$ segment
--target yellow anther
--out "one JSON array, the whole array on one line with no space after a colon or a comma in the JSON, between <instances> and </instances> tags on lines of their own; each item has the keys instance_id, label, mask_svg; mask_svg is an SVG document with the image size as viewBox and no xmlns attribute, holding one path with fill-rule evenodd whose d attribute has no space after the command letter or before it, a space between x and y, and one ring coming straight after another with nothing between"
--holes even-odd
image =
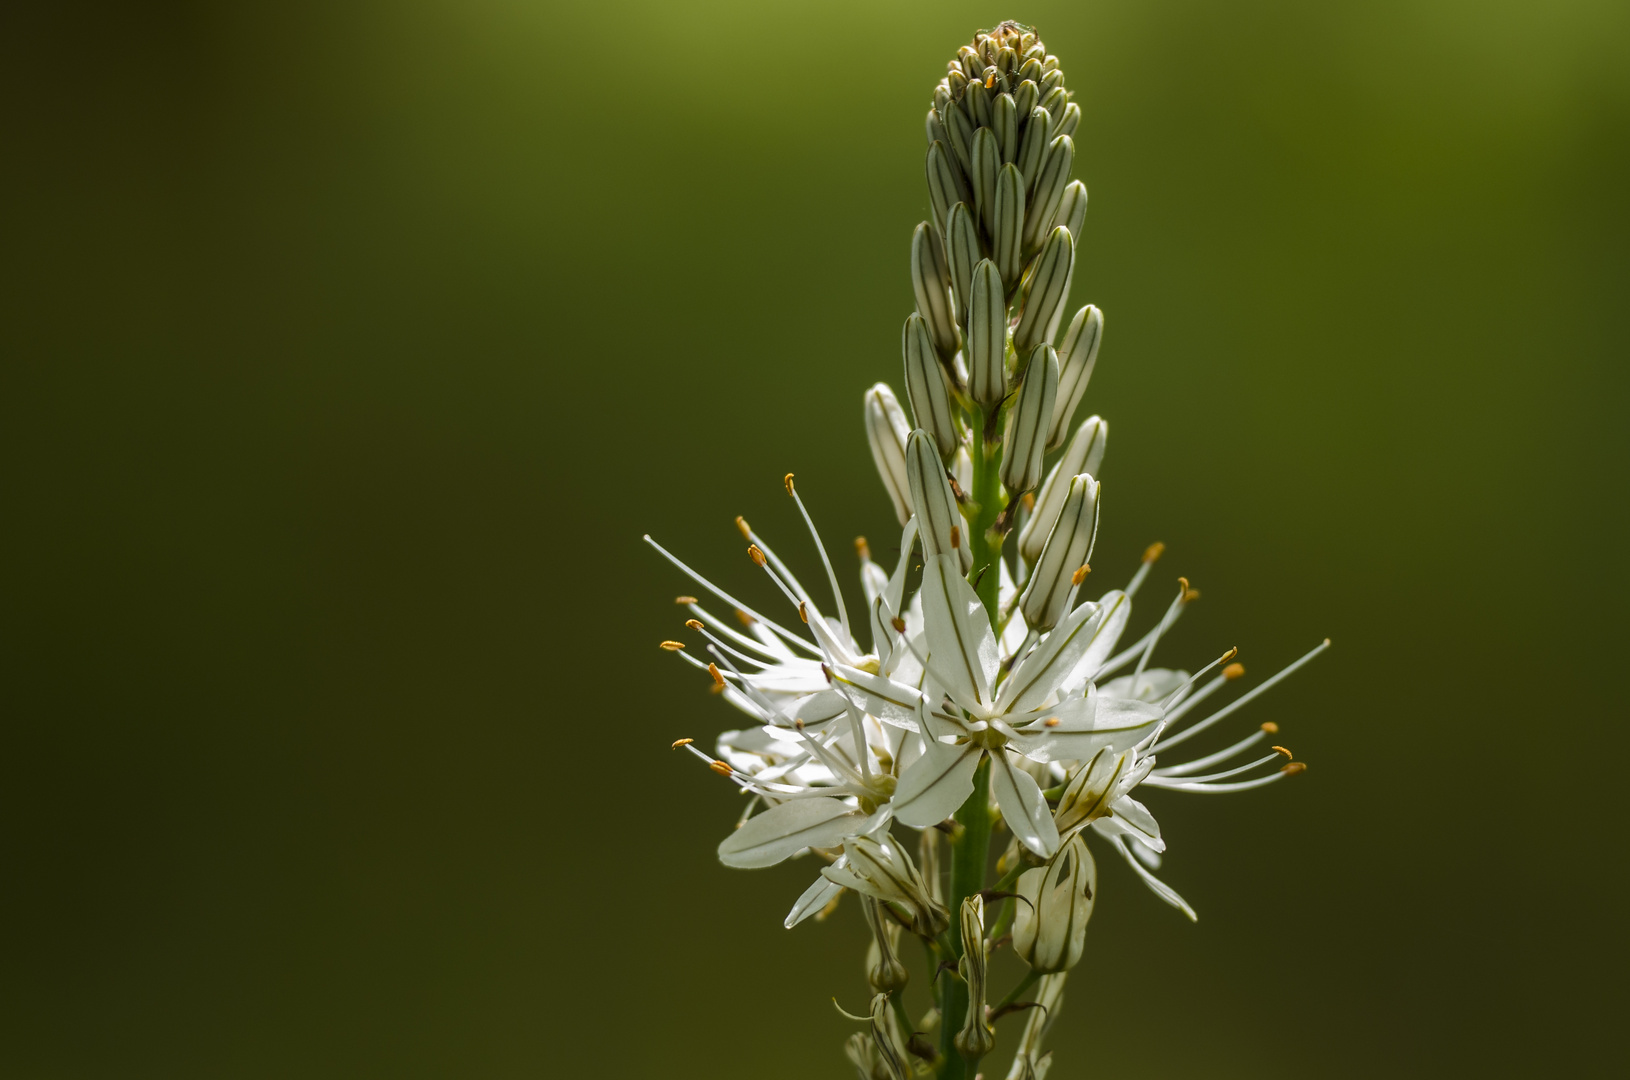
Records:
<instances>
[{"instance_id":1,"label":"yellow anther","mask_svg":"<svg viewBox=\"0 0 1630 1080\"><path fill-rule=\"evenodd\" d=\"M760 567L765 567L767 561L763 552L758 548L756 544L749 544L748 553L753 562Z\"/></svg>"},{"instance_id":2,"label":"yellow anther","mask_svg":"<svg viewBox=\"0 0 1630 1080\"><path fill-rule=\"evenodd\" d=\"M1242 677L1245 673L1245 668L1243 664L1235 662L1229 664L1223 669L1222 674L1224 678L1231 681Z\"/></svg>"},{"instance_id":3,"label":"yellow anther","mask_svg":"<svg viewBox=\"0 0 1630 1080\"><path fill-rule=\"evenodd\" d=\"M794 474L789 472L784 477L784 485L789 495L794 494Z\"/></svg>"},{"instance_id":4,"label":"yellow anther","mask_svg":"<svg viewBox=\"0 0 1630 1080\"><path fill-rule=\"evenodd\" d=\"M798 609L801 621L807 625L809 622L809 618L806 603L800 602Z\"/></svg>"},{"instance_id":5,"label":"yellow anther","mask_svg":"<svg viewBox=\"0 0 1630 1080\"><path fill-rule=\"evenodd\" d=\"M1294 756L1288 748L1282 746L1274 745L1271 749L1283 755L1288 759L1293 759Z\"/></svg>"},{"instance_id":6,"label":"yellow anther","mask_svg":"<svg viewBox=\"0 0 1630 1080\"><path fill-rule=\"evenodd\" d=\"M743 516L738 516L734 519L737 528L744 538L751 540L752 534L752 529Z\"/></svg>"},{"instance_id":7,"label":"yellow anther","mask_svg":"<svg viewBox=\"0 0 1630 1080\"><path fill-rule=\"evenodd\" d=\"M950 543L953 550L959 550L961 535L959 526L952 526L950 532Z\"/></svg>"},{"instance_id":8,"label":"yellow anther","mask_svg":"<svg viewBox=\"0 0 1630 1080\"><path fill-rule=\"evenodd\" d=\"M683 595L675 598L675 603L681 605L692 605L698 603L698 598L691 596Z\"/></svg>"},{"instance_id":9,"label":"yellow anther","mask_svg":"<svg viewBox=\"0 0 1630 1080\"><path fill-rule=\"evenodd\" d=\"M995 75L993 74L987 77L984 84L987 89L992 89L995 84Z\"/></svg>"},{"instance_id":10,"label":"yellow anther","mask_svg":"<svg viewBox=\"0 0 1630 1080\"><path fill-rule=\"evenodd\" d=\"M669 651L677 651L685 648L684 643L677 641L667 640L660 643L660 648Z\"/></svg>"},{"instance_id":11,"label":"yellow anther","mask_svg":"<svg viewBox=\"0 0 1630 1080\"><path fill-rule=\"evenodd\" d=\"M1031 492L1026 492L1021 498L1020 503L1022 508L1027 512L1033 512L1035 507L1035 495Z\"/></svg>"},{"instance_id":12,"label":"yellow anther","mask_svg":"<svg viewBox=\"0 0 1630 1080\"><path fill-rule=\"evenodd\" d=\"M714 682L716 690L723 690L725 686L725 680L716 664L711 662L708 665L708 670Z\"/></svg>"},{"instance_id":13,"label":"yellow anther","mask_svg":"<svg viewBox=\"0 0 1630 1080\"><path fill-rule=\"evenodd\" d=\"M756 621L753 616L744 611L736 609L735 614L741 624L745 627L751 627Z\"/></svg>"},{"instance_id":14,"label":"yellow anther","mask_svg":"<svg viewBox=\"0 0 1630 1080\"><path fill-rule=\"evenodd\" d=\"M1292 761L1281 767L1280 772L1289 775L1296 775L1305 771L1307 767L1305 762Z\"/></svg>"},{"instance_id":15,"label":"yellow anther","mask_svg":"<svg viewBox=\"0 0 1630 1080\"><path fill-rule=\"evenodd\" d=\"M859 558L864 561L870 559L870 552L868 542L864 536L859 536L855 538L854 544Z\"/></svg>"},{"instance_id":16,"label":"yellow anther","mask_svg":"<svg viewBox=\"0 0 1630 1080\"><path fill-rule=\"evenodd\" d=\"M1229 651L1220 659L1223 661L1230 661L1237 655L1238 651L1237 647L1231 647Z\"/></svg>"},{"instance_id":17,"label":"yellow anther","mask_svg":"<svg viewBox=\"0 0 1630 1080\"><path fill-rule=\"evenodd\" d=\"M693 738L682 738L674 741L671 745L671 749L677 749L695 742Z\"/></svg>"},{"instance_id":18,"label":"yellow anther","mask_svg":"<svg viewBox=\"0 0 1630 1080\"><path fill-rule=\"evenodd\" d=\"M1155 542L1146 549L1142 557L1143 563L1153 563L1161 557L1166 546L1161 542Z\"/></svg>"},{"instance_id":19,"label":"yellow anther","mask_svg":"<svg viewBox=\"0 0 1630 1080\"><path fill-rule=\"evenodd\" d=\"M1056 717L1049 717L1043 721L1044 726L1051 728L1052 727L1057 727L1061 722L1060 718Z\"/></svg>"},{"instance_id":20,"label":"yellow anther","mask_svg":"<svg viewBox=\"0 0 1630 1080\"><path fill-rule=\"evenodd\" d=\"M713 771L723 776L731 776L733 773L731 766L722 760L714 760L709 763L709 768Z\"/></svg>"},{"instance_id":21,"label":"yellow anther","mask_svg":"<svg viewBox=\"0 0 1630 1080\"><path fill-rule=\"evenodd\" d=\"M897 633L904 633L906 629L906 623L903 618L896 616L891 619L891 624Z\"/></svg>"},{"instance_id":22,"label":"yellow anther","mask_svg":"<svg viewBox=\"0 0 1630 1080\"><path fill-rule=\"evenodd\" d=\"M1270 721L1262 724L1260 729L1264 732L1270 734L1276 734L1279 730L1279 724Z\"/></svg>"},{"instance_id":23,"label":"yellow anther","mask_svg":"<svg viewBox=\"0 0 1630 1080\"><path fill-rule=\"evenodd\" d=\"M697 631L700 631L704 629L704 624L698 620L693 618L686 621L686 627Z\"/></svg>"},{"instance_id":24,"label":"yellow anther","mask_svg":"<svg viewBox=\"0 0 1630 1080\"><path fill-rule=\"evenodd\" d=\"M1087 576L1091 571L1090 565L1084 564L1072 574L1072 586L1079 586L1084 582Z\"/></svg>"}]
</instances>

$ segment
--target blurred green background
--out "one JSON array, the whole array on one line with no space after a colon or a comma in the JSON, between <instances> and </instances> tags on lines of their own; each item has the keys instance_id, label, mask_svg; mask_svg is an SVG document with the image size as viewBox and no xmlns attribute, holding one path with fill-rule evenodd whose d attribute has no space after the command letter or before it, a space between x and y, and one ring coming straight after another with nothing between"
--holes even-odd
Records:
<instances>
[{"instance_id":1,"label":"blurred green background","mask_svg":"<svg viewBox=\"0 0 1630 1080\"><path fill-rule=\"evenodd\" d=\"M1624 3L940 3L387 3L19 8L3 17L5 535L0 1074L19 1077L847 1076L839 1046L865 996L858 912L784 932L779 923L810 867L733 873L712 856L738 809L723 783L667 745L735 725L735 716L655 643L678 632L681 579L640 545L649 530L711 574L760 596L730 519L738 512L813 570L779 477L792 469L848 580L854 534L892 548L894 524L859 423L862 390L898 376L910 229L927 214L921 125L932 85L973 30L1013 16L1038 25L1084 108L1077 168L1093 197L1073 297L1104 308L1109 328L1087 405L1112 421L1097 571L1123 581L1150 540L1170 545L1150 596L1184 573L1206 594L1162 656L1192 665L1233 644L1259 677L1329 634L1336 650L1254 708L1312 768L1301 781L1224 799L1151 796L1171 845L1165 877L1201 911L1192 926L1106 860L1087 958L1057 1028L1058 1077L1620 1075L1624 1061L1622 582L1627 446L1624 296L1630 281L1630 18Z\"/></svg>"}]
</instances>

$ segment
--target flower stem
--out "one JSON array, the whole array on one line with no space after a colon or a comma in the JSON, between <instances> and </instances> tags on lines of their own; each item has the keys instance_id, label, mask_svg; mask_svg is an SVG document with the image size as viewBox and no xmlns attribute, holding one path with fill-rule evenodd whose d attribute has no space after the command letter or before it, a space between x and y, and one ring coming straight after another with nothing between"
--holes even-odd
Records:
<instances>
[{"instance_id":1,"label":"flower stem","mask_svg":"<svg viewBox=\"0 0 1630 1080\"><path fill-rule=\"evenodd\" d=\"M984 890L991 820L988 807L990 766L988 758L981 761L974 775L974 790L954 816L962 828L961 835L951 844L951 942L959 957L964 947L958 915L964 898ZM967 984L948 971L943 977L947 979L941 1023L941 1078L960 1080L972 1075L971 1063L966 1061L953 1045L954 1035L965 1022L969 1005Z\"/></svg>"}]
</instances>

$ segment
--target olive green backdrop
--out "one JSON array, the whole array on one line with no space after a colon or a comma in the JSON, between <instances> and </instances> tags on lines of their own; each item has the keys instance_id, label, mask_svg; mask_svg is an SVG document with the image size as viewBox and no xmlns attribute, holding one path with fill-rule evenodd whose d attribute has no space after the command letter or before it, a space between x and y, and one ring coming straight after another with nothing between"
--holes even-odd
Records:
<instances>
[{"instance_id":1,"label":"olive green backdrop","mask_svg":"<svg viewBox=\"0 0 1630 1080\"><path fill-rule=\"evenodd\" d=\"M1259 677L1329 634L1336 649L1254 708L1311 767L1301 780L1230 798L1151 796L1171 844L1166 876L1201 912L1192 926L1107 861L1088 950L1058 1029L1059 1077L1605 1076L1623 1069L1623 588L1630 25L1622 3L596 3L487 2L52 8L4 31L4 719L0 723L0 1074L19 1077L842 1077L847 1008L865 1002L857 912L787 932L779 921L812 868L727 872L712 854L739 809L724 783L667 744L734 726L735 717L656 643L679 632L681 579L640 545L649 530L725 581L761 596L730 518L739 513L813 571L779 477L792 469L848 581L856 533L891 548L897 535L859 423L862 390L898 376L910 230L926 214L921 119L946 58L978 28L1012 15L1038 25L1083 105L1077 168L1093 198L1073 295L1105 309L1109 328L1088 405L1112 420L1097 573L1121 582L1149 541L1166 541L1152 604L1184 573L1206 594L1162 655L1192 665L1233 644Z\"/></svg>"}]
</instances>

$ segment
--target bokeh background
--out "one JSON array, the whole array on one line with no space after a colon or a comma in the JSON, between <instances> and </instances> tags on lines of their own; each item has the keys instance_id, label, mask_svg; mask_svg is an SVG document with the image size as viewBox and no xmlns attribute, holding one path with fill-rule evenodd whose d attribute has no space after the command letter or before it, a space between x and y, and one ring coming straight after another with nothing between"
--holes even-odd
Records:
<instances>
[{"instance_id":1,"label":"bokeh background","mask_svg":"<svg viewBox=\"0 0 1630 1080\"><path fill-rule=\"evenodd\" d=\"M1623 1075L1623 837L1626 290L1630 283L1630 20L1622 2L851 3L425 2L19 7L3 16L5 533L0 1074L18 1077L842 1076L847 1023L828 1004L863 1005L858 913L785 932L779 922L811 868L732 873L712 856L738 809L724 784L667 744L734 726L733 716L655 642L678 632L681 579L640 545L647 530L725 581L760 596L730 519L739 513L813 571L779 478L793 470L847 578L856 533L891 548L895 529L859 423L861 391L898 375L910 229L926 215L921 117L946 60L977 28L1013 16L1038 25L1083 105L1077 170L1093 197L1073 298L1105 308L1109 328L1088 405L1112 421L1097 572L1122 581L1150 540L1170 545L1151 597L1185 573L1206 594L1162 654L1193 665L1232 644L1259 677L1329 634L1334 652L1254 708L1312 768L1302 780L1223 800L1152 796L1172 847L1165 875L1202 913L1191 926L1106 859L1088 953L1057 1030L1058 1077Z\"/></svg>"}]
</instances>

